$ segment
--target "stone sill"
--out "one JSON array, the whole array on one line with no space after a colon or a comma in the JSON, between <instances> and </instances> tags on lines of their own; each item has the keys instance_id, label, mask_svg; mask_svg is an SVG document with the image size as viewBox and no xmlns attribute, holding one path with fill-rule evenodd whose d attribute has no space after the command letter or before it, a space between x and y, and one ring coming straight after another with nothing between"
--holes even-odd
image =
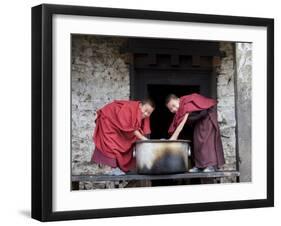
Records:
<instances>
[{"instance_id":1,"label":"stone sill","mask_svg":"<svg viewBox=\"0 0 281 226\"><path fill-rule=\"evenodd\" d=\"M231 177L235 176L236 177L240 176L240 173L237 171L216 171L218 172L203 173L205 172L195 173L186 173L158 175L149 175L133 174L131 173L123 175L116 176L108 175L72 175L72 182L90 181L94 182L95 181L120 181L124 180L128 181L133 180L151 180L172 179L180 179L201 178L214 178Z\"/></svg>"}]
</instances>

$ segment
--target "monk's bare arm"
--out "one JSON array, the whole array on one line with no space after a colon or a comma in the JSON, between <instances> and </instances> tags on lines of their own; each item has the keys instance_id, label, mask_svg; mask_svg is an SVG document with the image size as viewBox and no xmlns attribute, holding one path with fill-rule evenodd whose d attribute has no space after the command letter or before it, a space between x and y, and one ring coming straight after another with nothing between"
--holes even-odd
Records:
<instances>
[{"instance_id":1,"label":"monk's bare arm","mask_svg":"<svg viewBox=\"0 0 281 226\"><path fill-rule=\"evenodd\" d=\"M143 140L147 140L147 138L141 134L137 129L135 132L134 130L134 134L138 139Z\"/></svg>"},{"instance_id":2,"label":"monk's bare arm","mask_svg":"<svg viewBox=\"0 0 281 226\"><path fill-rule=\"evenodd\" d=\"M171 136L169 140L177 140L177 139L185 124L187 120L189 114L187 113L186 113L183 119L176 129L172 136Z\"/></svg>"}]
</instances>

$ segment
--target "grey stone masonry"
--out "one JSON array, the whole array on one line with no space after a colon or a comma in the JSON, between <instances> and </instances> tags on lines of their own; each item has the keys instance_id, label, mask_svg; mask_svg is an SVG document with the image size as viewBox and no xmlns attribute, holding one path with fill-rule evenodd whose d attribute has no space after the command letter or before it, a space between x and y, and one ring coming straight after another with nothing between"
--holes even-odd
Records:
<instances>
[{"instance_id":1,"label":"grey stone masonry","mask_svg":"<svg viewBox=\"0 0 281 226\"><path fill-rule=\"evenodd\" d=\"M234 89L235 73L235 59L234 55L235 47L233 43L225 42L220 42L220 51L223 53L224 57L222 57L220 66L217 70L217 89L218 111L218 119L221 135L223 146L226 164L221 168L224 170L236 170L236 138L235 129L236 125L235 114L235 94ZM224 178L222 182L230 182L236 178Z\"/></svg>"},{"instance_id":2,"label":"grey stone masonry","mask_svg":"<svg viewBox=\"0 0 281 226\"><path fill-rule=\"evenodd\" d=\"M96 110L115 99L129 99L129 70L128 66L125 62L128 56L119 52L120 47L126 39L122 38L118 38L78 35L72 35L72 66L71 70L72 84L72 174L78 175L85 174L93 174L104 173L104 167L95 164L91 164L90 160L93 152L94 146L92 138L95 125L94 119L95 119ZM96 187L106 187L110 188L115 187L113 182L99 183ZM87 189L92 188L91 183L83 183L83 185L80 184L80 189Z\"/></svg>"},{"instance_id":3,"label":"grey stone masonry","mask_svg":"<svg viewBox=\"0 0 281 226\"><path fill-rule=\"evenodd\" d=\"M252 44L251 43L236 43L236 62L237 66L236 77L236 88L237 96L236 100L237 118L237 129L238 141L239 159L240 181L243 182L250 182L251 180L252 153L251 148L251 127L252 129L251 123L252 117L251 119L252 108L251 106L252 100Z\"/></svg>"}]
</instances>

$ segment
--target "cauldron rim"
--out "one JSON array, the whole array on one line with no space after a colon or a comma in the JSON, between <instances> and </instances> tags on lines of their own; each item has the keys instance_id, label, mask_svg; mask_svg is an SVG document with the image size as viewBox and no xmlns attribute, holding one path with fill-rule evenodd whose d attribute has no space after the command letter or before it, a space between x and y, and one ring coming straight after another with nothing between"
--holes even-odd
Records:
<instances>
[{"instance_id":1,"label":"cauldron rim","mask_svg":"<svg viewBox=\"0 0 281 226\"><path fill-rule=\"evenodd\" d=\"M189 140L168 140L154 139L151 139L147 140L140 140L136 141L136 144L143 143L191 143L191 141Z\"/></svg>"}]
</instances>

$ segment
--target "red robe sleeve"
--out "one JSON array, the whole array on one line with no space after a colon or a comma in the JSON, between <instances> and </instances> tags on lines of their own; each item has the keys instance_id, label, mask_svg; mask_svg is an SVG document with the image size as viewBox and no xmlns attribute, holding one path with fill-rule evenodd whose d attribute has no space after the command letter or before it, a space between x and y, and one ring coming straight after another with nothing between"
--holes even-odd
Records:
<instances>
[{"instance_id":1,"label":"red robe sleeve","mask_svg":"<svg viewBox=\"0 0 281 226\"><path fill-rule=\"evenodd\" d=\"M205 97L199 94L195 93L189 95L187 95L180 98L180 105L178 110L175 115L171 124L169 128L168 133L171 134L175 131L177 127L183 119L186 113L190 113L195 111L199 111L207 109L217 104L217 101L213 99Z\"/></svg>"},{"instance_id":2,"label":"red robe sleeve","mask_svg":"<svg viewBox=\"0 0 281 226\"><path fill-rule=\"evenodd\" d=\"M141 113L139 107L140 102L138 101L126 101L127 103L123 105L117 115L118 115L118 122L120 130L124 131L125 132L132 132L136 130L139 130L143 135L151 133L150 128L150 119L148 118L142 119L141 117Z\"/></svg>"},{"instance_id":3,"label":"red robe sleeve","mask_svg":"<svg viewBox=\"0 0 281 226\"><path fill-rule=\"evenodd\" d=\"M126 132L132 132L140 128L141 126L141 113L139 107L139 102L137 101L125 101L123 105L120 110L116 113L116 121L120 130Z\"/></svg>"},{"instance_id":4,"label":"red robe sleeve","mask_svg":"<svg viewBox=\"0 0 281 226\"><path fill-rule=\"evenodd\" d=\"M119 130L123 132L132 132L137 129L141 127L141 114L139 108L139 102L135 101L115 100L115 101L109 104L108 104L98 111L99 114L101 114L107 118L113 126L114 125Z\"/></svg>"}]
</instances>

